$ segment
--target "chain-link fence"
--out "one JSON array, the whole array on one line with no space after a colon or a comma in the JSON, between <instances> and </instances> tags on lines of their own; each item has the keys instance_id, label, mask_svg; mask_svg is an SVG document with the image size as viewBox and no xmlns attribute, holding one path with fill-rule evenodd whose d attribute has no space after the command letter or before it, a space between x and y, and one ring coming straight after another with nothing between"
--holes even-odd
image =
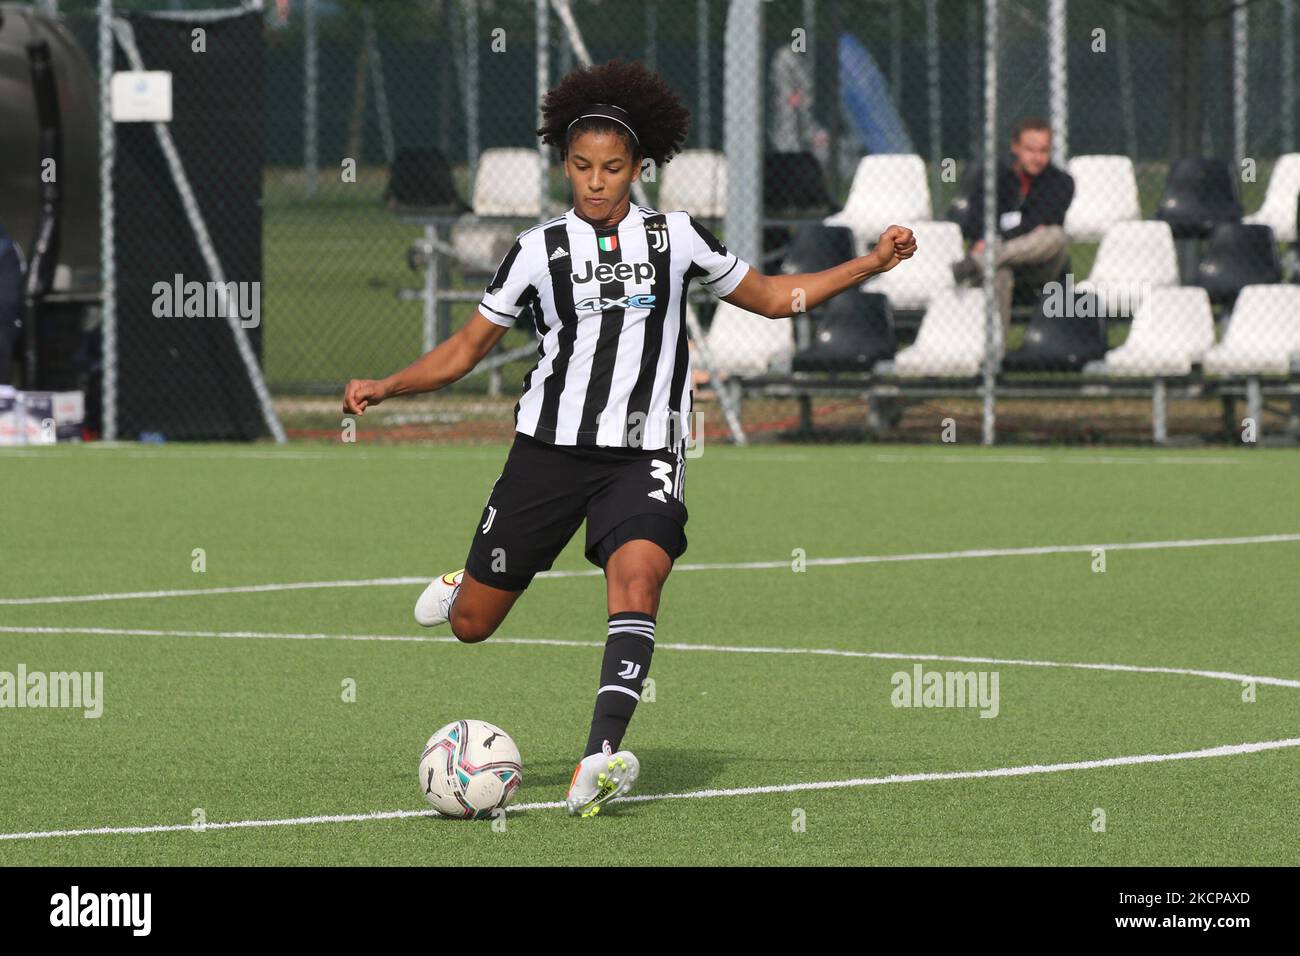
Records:
<instances>
[{"instance_id":1,"label":"chain-link fence","mask_svg":"<svg viewBox=\"0 0 1300 956\"><path fill-rule=\"evenodd\" d=\"M197 407L174 435L273 433L338 438L340 386L350 377L379 377L403 366L465 323L517 233L573 205L557 154L537 147L540 94L586 60L638 59L661 74L693 114L685 153L644 177L640 199L659 210L685 209L765 274L818 272L870 251L883 228L895 222L916 231L917 256L811 310L761 317L697 291L691 301L696 404L711 437L948 440L1256 440L1300 435L1300 300L1295 251L1300 169L1294 60L1300 41L1293 0L685 0L627 3L616 0L285 0L251 5L252 34L185 3L113 3L114 69L168 69L174 76L173 150L152 124L115 123L116 314L106 313L107 423L125 438L167 428L151 424L177 385L211 380L203 396L225 391L236 414ZM507 438L520 383L537 357L532 327L515 327L474 375L435 395L386 404L367 417L367 430L395 438ZM201 282L260 283L259 322L211 322L181 342L161 336L147 312L176 261ZM52 3L95 65L107 3ZM206 61L193 51L195 31L207 31ZM743 53L745 32L756 31L757 57ZM147 36L132 59L124 35ZM757 155L742 133L761 129Z\"/></svg>"}]
</instances>

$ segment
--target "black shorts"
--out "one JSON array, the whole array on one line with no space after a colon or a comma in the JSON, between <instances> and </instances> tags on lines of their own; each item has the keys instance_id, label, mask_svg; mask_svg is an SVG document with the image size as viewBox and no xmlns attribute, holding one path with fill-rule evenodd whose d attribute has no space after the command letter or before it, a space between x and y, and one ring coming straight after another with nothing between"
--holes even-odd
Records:
<instances>
[{"instance_id":1,"label":"black shorts","mask_svg":"<svg viewBox=\"0 0 1300 956\"><path fill-rule=\"evenodd\" d=\"M674 561L688 548L684 529L688 516L684 500L685 459L676 451L553 445L517 432L508 458L488 497L466 561L466 570L476 581L507 590L525 590L536 573L548 570L585 519L587 524L585 555L592 564L603 568L611 553L626 540L645 539L659 544Z\"/></svg>"}]
</instances>

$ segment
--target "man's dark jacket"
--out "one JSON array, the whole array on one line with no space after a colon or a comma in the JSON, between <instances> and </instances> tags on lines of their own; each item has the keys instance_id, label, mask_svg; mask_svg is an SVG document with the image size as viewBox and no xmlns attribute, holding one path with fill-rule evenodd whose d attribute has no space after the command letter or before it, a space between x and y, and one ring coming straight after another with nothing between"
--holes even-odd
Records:
<instances>
[{"instance_id":1,"label":"man's dark jacket","mask_svg":"<svg viewBox=\"0 0 1300 956\"><path fill-rule=\"evenodd\" d=\"M1003 240L1010 240L1026 234L1039 225L1063 225L1066 212L1074 196L1074 182L1070 174L1051 164L1031 180L1027 194L1021 199L1019 177L1010 163L999 163L997 182L999 218L1004 213L1018 210L1022 213L1020 223L1013 228L999 232ZM974 173L975 187L971 194L969 206L961 224L964 237L969 240L983 238L984 194L982 169Z\"/></svg>"}]
</instances>

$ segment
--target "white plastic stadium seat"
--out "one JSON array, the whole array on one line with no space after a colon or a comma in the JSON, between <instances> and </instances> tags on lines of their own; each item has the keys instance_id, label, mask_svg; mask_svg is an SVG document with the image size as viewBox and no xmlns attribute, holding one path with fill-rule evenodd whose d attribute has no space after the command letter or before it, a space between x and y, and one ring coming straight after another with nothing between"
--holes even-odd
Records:
<instances>
[{"instance_id":1,"label":"white plastic stadium seat","mask_svg":"<svg viewBox=\"0 0 1300 956\"><path fill-rule=\"evenodd\" d=\"M752 375L766 373L773 362L788 363L793 356L795 348L792 319L788 317L773 319L747 311L725 301L719 301L706 337L706 344L713 360L721 371L735 375Z\"/></svg>"},{"instance_id":2,"label":"white plastic stadium seat","mask_svg":"<svg viewBox=\"0 0 1300 956\"><path fill-rule=\"evenodd\" d=\"M912 259L888 272L871 278L861 286L862 291L886 294L895 310L923 310L938 292L956 287L951 265L965 256L960 227L956 223L920 221L912 226L918 248Z\"/></svg>"},{"instance_id":3,"label":"white plastic stadium seat","mask_svg":"<svg viewBox=\"0 0 1300 956\"><path fill-rule=\"evenodd\" d=\"M1244 217L1244 222L1250 224L1261 224L1270 226L1279 242L1295 242L1297 238L1297 197L1300 193L1300 153L1289 153L1279 157L1272 171L1263 203L1256 213Z\"/></svg>"},{"instance_id":4,"label":"white plastic stadium seat","mask_svg":"<svg viewBox=\"0 0 1300 956\"><path fill-rule=\"evenodd\" d=\"M479 155L472 202L475 215L482 217L493 216L538 218L541 207L541 174L536 150L524 148L494 148L485 150Z\"/></svg>"},{"instance_id":5,"label":"white plastic stadium seat","mask_svg":"<svg viewBox=\"0 0 1300 956\"><path fill-rule=\"evenodd\" d=\"M505 257L521 229L518 225L477 221L468 218L452 224L450 241L460 266L465 272L493 272Z\"/></svg>"},{"instance_id":6,"label":"white plastic stadium seat","mask_svg":"<svg viewBox=\"0 0 1300 956\"><path fill-rule=\"evenodd\" d=\"M859 256L868 253L882 232L892 223L912 227L918 222L931 220L931 202L924 161L915 154L882 154L865 156L859 163L844 208L823 220L824 224L848 226L854 232Z\"/></svg>"},{"instance_id":7,"label":"white plastic stadium seat","mask_svg":"<svg viewBox=\"0 0 1300 956\"><path fill-rule=\"evenodd\" d=\"M1098 155L1081 155L1068 160L1068 170L1074 180L1075 192L1064 222L1065 231L1075 240L1098 241L1113 223L1141 218L1136 180L1132 161L1126 156Z\"/></svg>"},{"instance_id":8,"label":"white plastic stadium seat","mask_svg":"<svg viewBox=\"0 0 1300 956\"><path fill-rule=\"evenodd\" d=\"M1192 364L1200 359L1215 343L1214 322L1208 295L1204 289L1197 287L1165 287L1152 290L1135 314L1129 335L1124 344L1106 353L1104 360L1106 373L1113 376L1130 377L1178 377L1190 374Z\"/></svg>"},{"instance_id":9,"label":"white plastic stadium seat","mask_svg":"<svg viewBox=\"0 0 1300 956\"><path fill-rule=\"evenodd\" d=\"M1237 299L1223 341L1206 353L1203 364L1207 374L1229 376L1284 375L1288 373L1293 356L1300 358L1300 285L1246 285Z\"/></svg>"},{"instance_id":10,"label":"white plastic stadium seat","mask_svg":"<svg viewBox=\"0 0 1300 956\"><path fill-rule=\"evenodd\" d=\"M520 222L502 223L475 221L479 218L508 217L514 219L537 220L541 206L541 181L536 150L521 148L495 148L484 150L479 157L473 192L473 215L452 225L450 240L461 263L471 271L494 270L506 254L522 227Z\"/></svg>"},{"instance_id":11,"label":"white plastic stadium seat","mask_svg":"<svg viewBox=\"0 0 1300 956\"><path fill-rule=\"evenodd\" d=\"M1089 278L1077 284L1078 291L1096 292L1103 314L1110 316L1131 316L1136 312L1146 294L1158 287L1179 285L1176 251L1171 229L1167 222L1152 220L1117 222L1108 227L1102 238Z\"/></svg>"},{"instance_id":12,"label":"white plastic stadium seat","mask_svg":"<svg viewBox=\"0 0 1300 956\"><path fill-rule=\"evenodd\" d=\"M685 150L669 161L660 172L661 180L657 208L663 210L686 210L697 219L722 219L727 211L728 168L725 155L717 150Z\"/></svg>"},{"instance_id":13,"label":"white plastic stadium seat","mask_svg":"<svg viewBox=\"0 0 1300 956\"><path fill-rule=\"evenodd\" d=\"M932 299L925 313L914 344L898 352L894 359L895 375L906 377L974 377L982 368L985 351L985 313L983 292L979 289L961 288L940 291ZM998 354L1002 352L1001 325L998 321L995 326Z\"/></svg>"}]
</instances>

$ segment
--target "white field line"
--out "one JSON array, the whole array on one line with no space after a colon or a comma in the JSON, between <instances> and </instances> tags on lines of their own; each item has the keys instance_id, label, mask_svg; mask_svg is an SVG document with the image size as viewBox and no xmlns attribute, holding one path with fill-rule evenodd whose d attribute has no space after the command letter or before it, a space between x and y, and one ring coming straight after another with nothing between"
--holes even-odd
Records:
<instances>
[{"instance_id":1,"label":"white field line","mask_svg":"<svg viewBox=\"0 0 1300 956\"><path fill-rule=\"evenodd\" d=\"M166 460L212 460L347 461L374 457L392 460L425 461L457 459L474 460L504 460L507 445L504 441L500 449L476 449L461 447L452 449L388 448L378 451L352 446L313 450L308 448L266 449L250 448L228 449L189 448L152 449L129 443L96 443L88 447L100 452L118 452L120 458ZM881 463L1002 464L1197 465L1242 465L1252 463L1244 457L1183 456L1136 453L1132 455L952 454L878 453L832 457L833 461ZM711 460L720 463L805 463L813 459L813 454L752 448L741 452L725 446L710 455ZM0 449L0 456L51 460L68 456L69 449L56 447Z\"/></svg>"},{"instance_id":2,"label":"white field line","mask_svg":"<svg viewBox=\"0 0 1300 956\"><path fill-rule=\"evenodd\" d=\"M83 603L119 600L134 600L243 593L278 592L300 590L428 584L429 577L386 577L366 579L308 582L296 582L208 588L118 592L65 596L51 596L16 598L0 598L0 605L16 606L27 605Z\"/></svg>"},{"instance_id":3,"label":"white field line","mask_svg":"<svg viewBox=\"0 0 1300 956\"><path fill-rule=\"evenodd\" d=\"M868 460L883 463L1003 464L1058 464L1185 465L1239 465L1247 463L1245 459L1222 457L1128 456L1099 456L995 455L970 455L940 454L930 455L895 453L877 453Z\"/></svg>"},{"instance_id":4,"label":"white field line","mask_svg":"<svg viewBox=\"0 0 1300 956\"><path fill-rule=\"evenodd\" d=\"M1033 556L1073 553L1090 553L1095 550L1132 551L1300 542L1300 532L1254 536L1003 548L804 559L805 566L840 566L1000 557ZM17 606L167 598L211 595L380 586L410 586L427 583L431 578L422 576L405 576L331 581L296 582L205 588L120 592L74 595L0 598L0 606ZM774 561L675 564L673 570L679 572L703 571L784 569L790 567L790 559ZM587 569L540 572L537 578L562 578L603 576L601 569Z\"/></svg>"},{"instance_id":5,"label":"white field line","mask_svg":"<svg viewBox=\"0 0 1300 956\"><path fill-rule=\"evenodd\" d=\"M805 782L764 786L627 796L613 802L641 802L684 799L701 799L851 788L878 785L1011 777L1240 755L1300 746L1300 737L1276 740L1226 745L1176 753L1135 755L1051 764L1036 764L978 770L900 774L877 777ZM366 813L208 823L204 825L184 824L123 827L112 827L0 833L0 842L100 835L130 835L177 832L199 833L220 830L377 821L436 816L433 810L398 810ZM513 812L562 808L563 802L553 801L518 805L508 808Z\"/></svg>"},{"instance_id":6,"label":"white field line","mask_svg":"<svg viewBox=\"0 0 1300 956\"><path fill-rule=\"evenodd\" d=\"M345 448L314 451L301 449L235 449L227 450L198 448L194 449L152 450L118 445L110 448L99 447L103 443L96 443L100 452L117 451L117 455L99 455L112 458L166 460L181 462L194 460L247 461L267 460L278 461L318 461L380 458L399 461L504 460L506 449L497 450L465 448L445 449L392 448L377 452L352 446ZM66 460L69 456L68 450L55 447L48 450L35 448L15 450L0 447L0 461L9 456L51 460Z\"/></svg>"},{"instance_id":7,"label":"white field line","mask_svg":"<svg viewBox=\"0 0 1300 956\"><path fill-rule=\"evenodd\" d=\"M661 642L656 645L658 649L717 653L825 656L865 659L965 663L1187 676L1300 689L1300 680L1223 671L1125 664L1036 660L920 653L856 651L846 649L723 645ZM303 632L225 631L125 628L23 626L0 626L0 634L168 637L211 639L248 639L322 641L420 643L460 643L454 636L429 635L335 634ZM581 648L604 647L603 642L560 639L515 637L493 637L488 640L494 645L547 646Z\"/></svg>"}]
</instances>

